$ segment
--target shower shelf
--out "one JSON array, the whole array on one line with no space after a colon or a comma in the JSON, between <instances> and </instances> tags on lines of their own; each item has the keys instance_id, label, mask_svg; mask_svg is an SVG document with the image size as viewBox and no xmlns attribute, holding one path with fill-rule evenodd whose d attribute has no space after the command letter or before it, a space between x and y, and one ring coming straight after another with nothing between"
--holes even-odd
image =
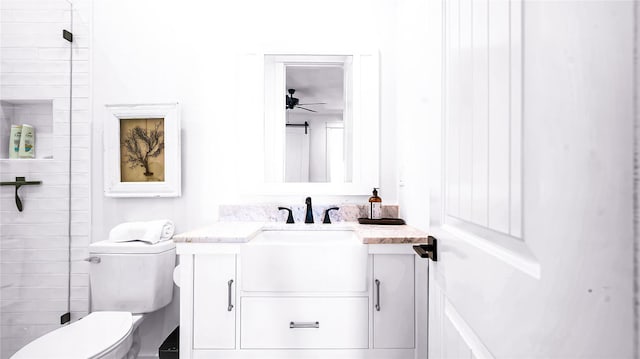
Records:
<instances>
[{"instance_id":1,"label":"shower shelf","mask_svg":"<svg viewBox=\"0 0 640 359\"><path fill-rule=\"evenodd\" d=\"M16 177L15 181L5 182L0 182L0 186L15 186L15 201L18 211L23 212L23 205L21 200L18 194L18 190L25 185L40 185L43 181L26 181L24 177Z\"/></svg>"},{"instance_id":2,"label":"shower shelf","mask_svg":"<svg viewBox=\"0 0 640 359\"><path fill-rule=\"evenodd\" d=\"M49 163L55 161L55 158L0 158L0 163Z\"/></svg>"},{"instance_id":3,"label":"shower shelf","mask_svg":"<svg viewBox=\"0 0 640 359\"><path fill-rule=\"evenodd\" d=\"M63 123L68 123L68 111L64 111L69 105L61 99L9 99L4 97L0 99L0 133L9 133L11 126L16 125L28 124L34 127L35 131L35 159L46 159L53 158L54 147L55 127L59 127ZM16 160L9 157L9 136L0 136L0 159L5 160Z\"/></svg>"}]
</instances>

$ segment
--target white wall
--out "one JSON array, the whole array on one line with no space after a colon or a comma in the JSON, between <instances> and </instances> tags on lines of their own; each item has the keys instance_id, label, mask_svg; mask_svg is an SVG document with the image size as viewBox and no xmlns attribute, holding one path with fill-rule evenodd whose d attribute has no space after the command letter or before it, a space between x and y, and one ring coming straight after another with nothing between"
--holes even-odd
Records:
<instances>
[{"instance_id":1,"label":"white wall","mask_svg":"<svg viewBox=\"0 0 640 359\"><path fill-rule=\"evenodd\" d=\"M133 212L138 219L153 218L160 214L174 218L180 231L204 224L216 217L216 207L221 201L234 202L239 194L228 190L235 180L227 174L236 166L227 154L242 150L242 134L234 134L234 97L243 95L236 92L234 56L247 50L282 47L284 33L290 43L304 42L326 47L333 44L344 47L367 45L381 50L382 68L381 180L385 202L397 202L395 153L396 137L396 99L393 73L395 69L395 1L381 0L376 2L365 1L348 4L337 1L305 4L304 11L315 16L301 16L298 2L235 1L224 5L193 2L142 1L138 2L114 1L96 3L94 14L93 158L94 188L94 240L104 236L112 225L131 218ZM182 103L183 145L183 197L176 199L107 199L102 196L102 126L105 104L175 101ZM327 19L331 19L332 27L325 26ZM99 211L109 215L109 219L99 215ZM143 211L152 204L154 211ZM198 212L186 210L198 207Z\"/></svg>"},{"instance_id":2,"label":"white wall","mask_svg":"<svg viewBox=\"0 0 640 359\"><path fill-rule=\"evenodd\" d=\"M216 219L218 205L222 203L285 200L302 203L304 196L283 199L247 198L234 185L237 164L230 155L243 149L245 141L233 122L235 97L243 95L237 92L235 60L237 54L268 48L289 48L299 43L316 44L320 47L365 47L379 49L381 56L381 194L386 204L397 203L396 136L396 87L394 74L398 66L395 53L396 31L395 25L396 0L387 0L346 2L337 0L306 2L281 0L275 1L250 0L222 2L182 1L136 1L115 0L94 2L92 61L93 66L92 209L92 241L104 239L112 227L120 222L164 217L173 219L179 232L207 224ZM102 130L105 104L165 102L180 101L182 108L182 166L183 196L179 198L155 199L116 199L103 197ZM347 198L336 198L364 203L367 197ZM166 324L162 336L169 330L170 324ZM176 313L174 303L168 312ZM323 199L314 199L314 203L322 203ZM147 354L153 348L142 348Z\"/></svg>"},{"instance_id":3,"label":"white wall","mask_svg":"<svg viewBox=\"0 0 640 359\"><path fill-rule=\"evenodd\" d=\"M397 56L404 60L398 63L396 72L397 90L398 148L400 218L404 218L409 224L425 230L429 228L429 193L430 181L436 180L430 176L427 158L430 149L440 145L431 140L435 136L427 136L431 130L428 126L430 119L441 118L441 53L439 31L441 24L439 2L415 0L399 1L397 17L403 20L398 22L398 40L396 44Z\"/></svg>"},{"instance_id":4,"label":"white wall","mask_svg":"<svg viewBox=\"0 0 640 359\"><path fill-rule=\"evenodd\" d=\"M69 43L62 38L62 29L71 30L71 5L66 0L1 0L0 8L0 100L22 103L13 113L13 118L2 117L2 121L34 124L36 131L35 149L38 160L14 160L0 159L1 181L13 180L17 176L26 176L27 180L42 180L42 185L25 187L20 190L24 206L24 212L18 212L15 205L13 187L2 187L0 197L0 284L1 291L0 318L0 358L7 358L25 344L43 334L60 327L60 316L67 311L67 302L70 292L71 316L73 321L87 314L89 303L88 263L81 260L87 256L87 247L90 241L90 212L89 71L89 33L88 18L90 3L83 0L74 0L73 24L74 42L70 51ZM69 256L68 218L69 202L69 111L72 110L73 142L71 208L71 289L68 288ZM73 108L69 109L69 94L70 56L73 52ZM25 105L21 100L35 100L45 104L37 106ZM3 130L0 135L4 137L10 134Z\"/></svg>"}]
</instances>

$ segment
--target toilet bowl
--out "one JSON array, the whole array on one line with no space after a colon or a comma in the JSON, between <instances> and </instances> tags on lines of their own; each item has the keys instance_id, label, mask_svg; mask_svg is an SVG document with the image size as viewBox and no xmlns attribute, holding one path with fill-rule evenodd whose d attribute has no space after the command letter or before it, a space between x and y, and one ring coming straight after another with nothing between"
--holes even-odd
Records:
<instances>
[{"instance_id":1,"label":"toilet bowl","mask_svg":"<svg viewBox=\"0 0 640 359\"><path fill-rule=\"evenodd\" d=\"M136 359L140 346L138 329L146 313L154 312L170 303L173 292L173 272L175 264L175 245L171 240L152 244L137 242L117 243L104 241L91 244L89 248L91 295L93 312L79 320L48 333L32 341L13 355L12 359Z\"/></svg>"}]
</instances>

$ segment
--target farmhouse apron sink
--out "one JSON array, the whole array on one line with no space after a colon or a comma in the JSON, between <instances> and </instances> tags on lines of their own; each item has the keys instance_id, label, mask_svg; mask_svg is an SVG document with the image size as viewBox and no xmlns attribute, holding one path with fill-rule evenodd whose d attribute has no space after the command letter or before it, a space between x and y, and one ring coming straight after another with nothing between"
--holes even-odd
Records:
<instances>
[{"instance_id":1,"label":"farmhouse apron sink","mask_svg":"<svg viewBox=\"0 0 640 359\"><path fill-rule=\"evenodd\" d=\"M241 249L241 261L242 291L283 292L366 292L367 248L352 230L263 230Z\"/></svg>"}]
</instances>

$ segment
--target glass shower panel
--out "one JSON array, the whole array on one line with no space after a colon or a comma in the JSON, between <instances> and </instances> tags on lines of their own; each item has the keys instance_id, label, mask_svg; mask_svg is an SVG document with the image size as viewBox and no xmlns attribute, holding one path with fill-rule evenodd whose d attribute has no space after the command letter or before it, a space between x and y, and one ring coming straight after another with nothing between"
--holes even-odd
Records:
<instances>
[{"instance_id":1,"label":"glass shower panel","mask_svg":"<svg viewBox=\"0 0 640 359\"><path fill-rule=\"evenodd\" d=\"M13 184L0 186L0 359L8 358L20 348L34 339L61 326L63 322L68 321L71 310L71 266L70 193L72 82L72 43L63 37L63 30L72 30L72 4L65 0L0 0L0 182L12 182L21 176L26 181L41 181L41 184L23 185L18 192ZM22 211L17 207L16 191L20 197ZM21 126L21 136L14 133ZM16 143L19 151L15 153Z\"/></svg>"}]
</instances>

